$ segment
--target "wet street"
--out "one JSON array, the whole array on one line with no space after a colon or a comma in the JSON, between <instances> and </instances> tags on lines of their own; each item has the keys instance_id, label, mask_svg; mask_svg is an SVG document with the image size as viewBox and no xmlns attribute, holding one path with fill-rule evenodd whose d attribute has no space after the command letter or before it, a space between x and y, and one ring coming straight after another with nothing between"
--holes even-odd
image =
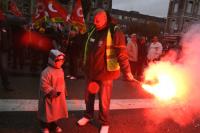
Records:
<instances>
[{"instance_id":1,"label":"wet street","mask_svg":"<svg viewBox=\"0 0 200 133\"><path fill-rule=\"evenodd\" d=\"M112 95L110 117L111 122L110 125L110 129L109 133L200 133L200 119L197 117L190 123L184 126L181 126L173 120L169 118L157 124L146 116L146 112L154 109L154 97L142 90L137 84L124 81L121 79L114 81L114 86ZM8 92L2 89L0 91L0 133L39 133L39 127L37 119L37 103L39 80L39 75L10 75L11 86L16 91ZM95 108L95 118L92 122L87 125L83 127L77 126L76 122L82 115L85 108L84 99L83 100L85 83L83 79L75 80L70 80L66 79L67 88L68 90L67 105L69 109L69 118L66 120L60 120L59 124L63 129L63 133L98 133L100 126L98 122L98 100L96 101ZM178 112L174 112L175 114Z\"/></svg>"}]
</instances>

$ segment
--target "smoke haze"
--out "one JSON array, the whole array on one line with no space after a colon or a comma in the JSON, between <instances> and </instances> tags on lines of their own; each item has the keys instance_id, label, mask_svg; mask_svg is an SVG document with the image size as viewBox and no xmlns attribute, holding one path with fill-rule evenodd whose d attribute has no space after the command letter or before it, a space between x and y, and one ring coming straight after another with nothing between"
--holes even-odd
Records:
<instances>
[{"instance_id":1,"label":"smoke haze","mask_svg":"<svg viewBox=\"0 0 200 133\"><path fill-rule=\"evenodd\" d=\"M163 65L164 65L165 70L160 70L169 73L172 69L173 79L177 85L176 88L181 94L179 95L174 99L173 99L169 102L157 101L156 104L157 107L154 109L145 113L146 117L146 118L150 119L156 123L154 124L159 124L163 122L168 119L172 119L173 121L177 123L181 126L186 126L184 125L190 124L198 117L200 110L200 69L199 71L200 65L200 24L196 24L191 26L187 33L184 34L180 44L182 48L179 54L177 54L177 51L170 51L160 62L149 67L152 67L157 68ZM178 74L180 76L175 76ZM159 71L158 69L155 70ZM176 57L179 56L178 58Z\"/></svg>"}]
</instances>

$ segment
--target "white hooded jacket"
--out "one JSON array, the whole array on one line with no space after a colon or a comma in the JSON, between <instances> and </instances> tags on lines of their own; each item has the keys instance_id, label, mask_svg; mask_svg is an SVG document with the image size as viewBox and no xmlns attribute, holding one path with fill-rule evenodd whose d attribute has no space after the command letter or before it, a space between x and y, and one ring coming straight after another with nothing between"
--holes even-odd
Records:
<instances>
[{"instance_id":1,"label":"white hooded jacket","mask_svg":"<svg viewBox=\"0 0 200 133\"><path fill-rule=\"evenodd\" d=\"M51 50L49 56L48 62L50 66L48 66L42 71L40 81L39 99L38 110L38 118L44 122L50 122L55 121L62 118L67 118L68 116L67 106L66 101L66 97L67 93L66 88L64 77L64 72L62 68L56 68L54 67L55 63L55 61L59 56L63 56L65 55L61 52L57 50ZM58 96L53 98L49 98L47 95L54 89L57 93L58 92L61 94Z\"/></svg>"},{"instance_id":2,"label":"white hooded jacket","mask_svg":"<svg viewBox=\"0 0 200 133\"><path fill-rule=\"evenodd\" d=\"M163 48L161 43L159 42L152 43L154 42L152 42L149 47L148 52L147 59L151 61L154 61L152 60L157 59L161 56Z\"/></svg>"}]
</instances>

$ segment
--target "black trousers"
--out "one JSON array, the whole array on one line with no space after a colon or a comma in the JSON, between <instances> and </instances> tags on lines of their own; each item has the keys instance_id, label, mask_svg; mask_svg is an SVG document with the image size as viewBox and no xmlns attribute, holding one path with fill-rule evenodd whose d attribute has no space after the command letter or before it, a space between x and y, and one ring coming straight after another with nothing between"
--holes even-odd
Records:
<instances>
[{"instance_id":1,"label":"black trousers","mask_svg":"<svg viewBox=\"0 0 200 133\"><path fill-rule=\"evenodd\" d=\"M40 120L40 124L41 128L55 129L56 129L57 126L57 122L56 121L48 123L46 122L44 122Z\"/></svg>"},{"instance_id":2,"label":"black trousers","mask_svg":"<svg viewBox=\"0 0 200 133\"><path fill-rule=\"evenodd\" d=\"M6 89L9 85L8 77L7 72L5 67L5 63L3 59L3 55L4 56L1 50L0 52L0 73L3 87Z\"/></svg>"},{"instance_id":3,"label":"black trousers","mask_svg":"<svg viewBox=\"0 0 200 133\"><path fill-rule=\"evenodd\" d=\"M75 76L76 77L78 73L78 56L74 54L76 53L77 53L77 52L73 50L74 51L70 51L69 54L69 73L71 76Z\"/></svg>"},{"instance_id":4,"label":"black trousers","mask_svg":"<svg viewBox=\"0 0 200 133\"><path fill-rule=\"evenodd\" d=\"M137 76L137 70L138 66L137 61L130 61L129 59L129 63L131 68L131 73L133 74L134 78L138 79L137 78L138 74Z\"/></svg>"},{"instance_id":5,"label":"black trousers","mask_svg":"<svg viewBox=\"0 0 200 133\"><path fill-rule=\"evenodd\" d=\"M99 99L99 116L100 124L103 125L109 125L109 114L110 102L112 90L113 84L113 80L107 80L105 81L97 81L97 84L98 82L100 88L98 94L97 92ZM85 97L86 109L86 110L84 114L85 117L90 119L93 118L94 112L94 106L95 98L95 94L91 94L86 87ZM88 81L88 85L89 83L91 81Z\"/></svg>"}]
</instances>

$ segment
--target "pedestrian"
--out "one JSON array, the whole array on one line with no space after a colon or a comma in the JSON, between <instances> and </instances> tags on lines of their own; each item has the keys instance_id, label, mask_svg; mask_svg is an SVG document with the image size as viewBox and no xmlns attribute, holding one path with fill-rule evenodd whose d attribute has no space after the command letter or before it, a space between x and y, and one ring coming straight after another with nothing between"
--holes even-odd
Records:
<instances>
[{"instance_id":1,"label":"pedestrian","mask_svg":"<svg viewBox=\"0 0 200 133\"><path fill-rule=\"evenodd\" d=\"M137 71L137 76L138 80L142 81L143 79L143 73L146 66L147 68L147 46L146 37L142 36L139 40L138 45L138 56Z\"/></svg>"},{"instance_id":2,"label":"pedestrian","mask_svg":"<svg viewBox=\"0 0 200 133\"><path fill-rule=\"evenodd\" d=\"M41 132L44 133L49 133L51 129L58 133L62 132L62 129L57 125L57 121L60 119L64 118L68 118L68 113L66 103L66 97L67 93L65 83L64 76L64 72L62 68L62 66L64 62L65 55L61 52L58 50L52 49L50 52L48 60L48 66L42 71L40 81L39 101L38 106L38 117L40 122L41 128Z\"/></svg>"},{"instance_id":3,"label":"pedestrian","mask_svg":"<svg viewBox=\"0 0 200 133\"><path fill-rule=\"evenodd\" d=\"M4 89L4 90L9 91L13 91L12 87L11 89L10 87L10 83L8 77L8 75L6 67L7 61L6 57L8 52L6 51L9 51L10 44L9 43L9 37L7 28L6 23L6 19L3 13L3 10L2 12L0 8L0 74L2 82L1 82Z\"/></svg>"},{"instance_id":4,"label":"pedestrian","mask_svg":"<svg viewBox=\"0 0 200 133\"><path fill-rule=\"evenodd\" d=\"M149 47L148 49L148 53L147 56L148 62L152 62L157 61L159 60L161 55L162 55L163 46L162 45L158 40L158 37L157 36L153 36L152 41L152 42Z\"/></svg>"},{"instance_id":5,"label":"pedestrian","mask_svg":"<svg viewBox=\"0 0 200 133\"><path fill-rule=\"evenodd\" d=\"M127 49L129 58L129 62L131 67L131 71L134 77L137 78L138 74L137 76L137 70L138 56L138 50L137 37L135 33L132 33L129 41L127 45Z\"/></svg>"},{"instance_id":6,"label":"pedestrian","mask_svg":"<svg viewBox=\"0 0 200 133\"><path fill-rule=\"evenodd\" d=\"M87 85L85 93L86 110L83 117L79 120L77 122L79 126L83 126L92 120L94 113L94 107L95 95L98 94L99 102L99 117L101 126L100 133L108 133L109 129L109 110L112 88L113 84L113 80L117 79L120 75L120 67L127 80L134 80L133 76L131 73L130 66L128 61L128 57L126 49L125 38L124 34L114 25L114 19L111 19L109 13L102 9L97 9L94 13L94 18L93 22L94 26L92 26L88 33L88 37L85 44L84 58L83 61L84 69L86 77Z\"/></svg>"},{"instance_id":7,"label":"pedestrian","mask_svg":"<svg viewBox=\"0 0 200 133\"><path fill-rule=\"evenodd\" d=\"M22 43L21 39L23 34L26 32L24 28L22 26L16 25L10 25L12 32L12 39L11 37L12 44L13 60L12 65L12 69L18 69L18 65L21 71L22 69L23 71L24 66L25 54L25 48L26 48Z\"/></svg>"},{"instance_id":8,"label":"pedestrian","mask_svg":"<svg viewBox=\"0 0 200 133\"><path fill-rule=\"evenodd\" d=\"M79 46L81 43L80 33L79 32L77 28L72 28L69 35L69 39L67 51L68 55L69 63L69 71L67 76L66 77L72 80L75 79L79 78L78 77L78 61L80 53Z\"/></svg>"}]
</instances>

